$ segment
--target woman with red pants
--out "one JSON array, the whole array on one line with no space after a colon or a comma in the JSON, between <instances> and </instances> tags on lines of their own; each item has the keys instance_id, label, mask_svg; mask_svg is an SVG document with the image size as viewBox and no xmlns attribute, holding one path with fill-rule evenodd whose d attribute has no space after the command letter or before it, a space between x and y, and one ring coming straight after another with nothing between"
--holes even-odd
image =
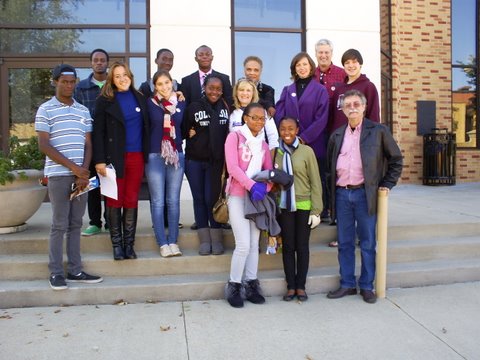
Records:
<instances>
[{"instance_id":1,"label":"woman with red pants","mask_svg":"<svg viewBox=\"0 0 480 360\"><path fill-rule=\"evenodd\" d=\"M117 200L107 197L107 216L113 249L113 258L117 260L137 258L134 248L138 209L138 197L149 150L149 138L148 134L149 124L148 113L146 107L146 98L134 88L133 75L128 66L117 62L110 67L106 82L101 91L101 96L97 98L93 131L93 158L96 170L101 176L106 176L106 166L110 164L115 168L117 180L117 187L118 195Z\"/></svg>"}]
</instances>

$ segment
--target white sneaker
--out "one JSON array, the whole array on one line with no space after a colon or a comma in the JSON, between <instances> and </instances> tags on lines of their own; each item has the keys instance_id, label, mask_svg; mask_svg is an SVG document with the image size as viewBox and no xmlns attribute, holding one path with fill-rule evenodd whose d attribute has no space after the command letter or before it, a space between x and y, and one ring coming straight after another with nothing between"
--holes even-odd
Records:
<instances>
[{"instance_id":1,"label":"white sneaker","mask_svg":"<svg viewBox=\"0 0 480 360\"><path fill-rule=\"evenodd\" d=\"M170 257L174 256L174 255L171 250L169 245L168 244L160 247L160 254L161 256L167 258L165 257Z\"/></svg>"},{"instance_id":2,"label":"white sneaker","mask_svg":"<svg viewBox=\"0 0 480 360\"><path fill-rule=\"evenodd\" d=\"M182 253L179 248L179 247L176 243L174 244L169 244L170 249L174 257L175 256L181 256L182 254Z\"/></svg>"}]
</instances>

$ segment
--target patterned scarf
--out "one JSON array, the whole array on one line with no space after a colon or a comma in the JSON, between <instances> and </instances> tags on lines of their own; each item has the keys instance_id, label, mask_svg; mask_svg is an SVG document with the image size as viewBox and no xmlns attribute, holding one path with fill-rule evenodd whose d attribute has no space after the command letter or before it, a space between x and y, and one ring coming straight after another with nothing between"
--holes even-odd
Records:
<instances>
[{"instance_id":1,"label":"patterned scarf","mask_svg":"<svg viewBox=\"0 0 480 360\"><path fill-rule=\"evenodd\" d=\"M297 136L293 143L290 145L285 144L282 139L279 142L279 147L283 152L283 159L282 168L286 173L290 175L294 175L293 170L291 159L293 152L297 149L299 145L299 140ZM294 185L293 183L292 186L287 190L282 190L280 200L280 209L286 209L291 212L296 211L295 192Z\"/></svg>"},{"instance_id":2,"label":"patterned scarf","mask_svg":"<svg viewBox=\"0 0 480 360\"><path fill-rule=\"evenodd\" d=\"M178 151L176 147L175 140L176 136L175 127L175 123L172 115L176 113L177 98L175 94L172 94L168 100L164 98L159 98L158 95L154 97L157 103L163 108L164 112L163 139L162 139L160 153L161 151L161 155L165 160L165 164L170 164L174 165L176 170L179 166L179 160Z\"/></svg>"}]
</instances>

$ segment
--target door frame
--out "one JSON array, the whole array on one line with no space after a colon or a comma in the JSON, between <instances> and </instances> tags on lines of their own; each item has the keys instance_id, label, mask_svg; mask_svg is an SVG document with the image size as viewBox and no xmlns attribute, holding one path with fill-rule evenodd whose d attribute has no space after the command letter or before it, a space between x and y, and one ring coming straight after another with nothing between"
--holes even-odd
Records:
<instances>
[{"instance_id":1,"label":"door frame","mask_svg":"<svg viewBox=\"0 0 480 360\"><path fill-rule=\"evenodd\" d=\"M83 55L78 57L74 56L61 57L57 56L35 56L13 57L6 57L0 58L0 150L4 152L8 151L8 145L10 134L9 92L8 78L10 69L20 69L25 68L29 69L44 68L49 68L53 69L56 65L63 63L67 63L77 68L91 68L91 63L88 56ZM112 56L110 58L110 63L117 61L124 61L124 57Z\"/></svg>"}]
</instances>

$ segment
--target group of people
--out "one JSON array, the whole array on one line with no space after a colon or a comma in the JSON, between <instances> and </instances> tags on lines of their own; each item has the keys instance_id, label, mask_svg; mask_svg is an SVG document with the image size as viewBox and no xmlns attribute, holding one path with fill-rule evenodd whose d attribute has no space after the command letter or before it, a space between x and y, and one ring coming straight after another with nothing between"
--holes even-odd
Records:
<instances>
[{"instance_id":1,"label":"group of people","mask_svg":"<svg viewBox=\"0 0 480 360\"><path fill-rule=\"evenodd\" d=\"M402 169L401 153L388 129L379 123L379 102L377 89L360 70L364 60L356 49L347 50L342 57L343 69L332 64L333 44L324 38L315 47L318 67L306 52L300 52L292 59L290 71L293 82L285 87L276 103L274 89L261 81L263 61L255 55L244 60L244 76L232 86L229 77L212 69L213 54L210 47L203 45L194 50L198 69L177 83L170 74L174 58L172 51L160 48L155 61L158 68L152 79L135 88L132 73L127 64L116 62L109 66L109 54L101 48L91 52L92 74L75 86L77 75L73 66L62 64L53 69L53 79L56 89L55 97L39 107L35 123L41 150L48 156L45 168L53 211L53 221L50 239L50 286L56 290L66 288L66 281L101 282L102 278L82 271L79 247L81 222L87 203L85 194L69 201L72 184L81 189L87 185L90 176L105 175L109 166L115 169L117 181L117 199L105 197L104 227L109 231L115 260L138 258L134 249L140 187L144 173L148 181L153 228L161 257L181 256L182 252L177 243L180 213L180 192L184 173L191 188L200 255L219 255L224 253L222 225L214 220L212 209L222 190L222 172L228 172L226 188L230 223L235 240L229 280L226 286L226 298L232 307L243 307L245 299L256 304L265 303L257 276L260 231L265 223L271 235L282 237L282 253L287 289L284 300L307 301L306 280L308 271L310 231L323 220L338 226L338 254L341 278L339 289L328 294L329 299L356 293L355 266L355 232L359 235L362 258L362 270L358 285L365 302L374 302L376 190L390 189L396 184ZM103 229L100 191L89 191L88 196L89 225L82 235L94 235ZM62 242L67 233L67 254L69 259L66 280L62 265Z\"/></svg>"}]
</instances>

